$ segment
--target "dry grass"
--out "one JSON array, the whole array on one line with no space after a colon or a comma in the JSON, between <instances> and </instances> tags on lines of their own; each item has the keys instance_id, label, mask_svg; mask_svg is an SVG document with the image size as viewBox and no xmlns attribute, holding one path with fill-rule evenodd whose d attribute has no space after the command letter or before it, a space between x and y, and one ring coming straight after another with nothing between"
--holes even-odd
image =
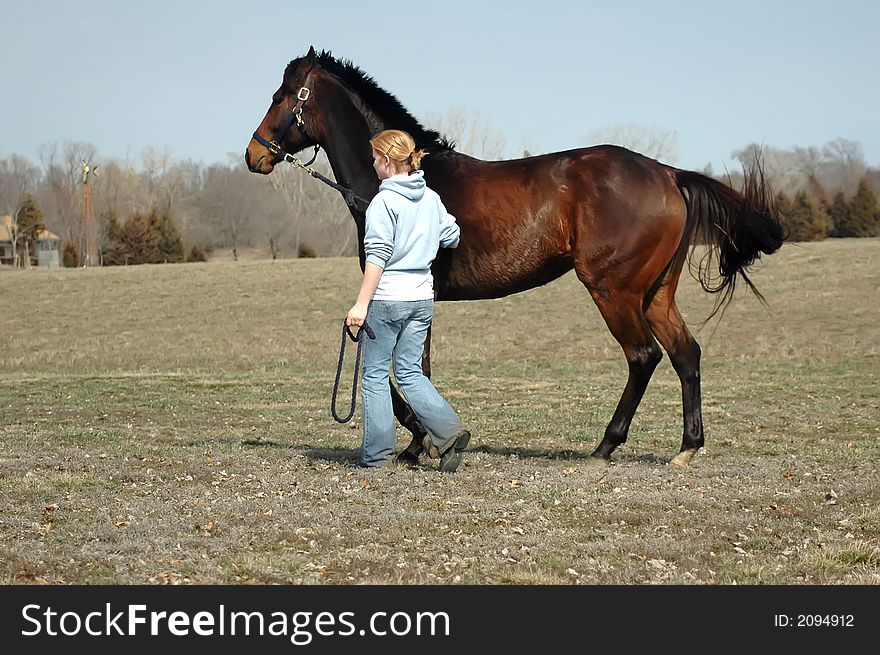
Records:
<instances>
[{"instance_id":1,"label":"dry grass","mask_svg":"<svg viewBox=\"0 0 880 655\"><path fill-rule=\"evenodd\" d=\"M703 389L707 444L688 473L666 466L681 442L680 388L667 359L660 365L636 417L629 439L606 469L592 469L587 457L600 438L626 378L624 359L589 298L571 274L541 289L494 301L439 304L433 346L434 381L473 428L472 449L456 476L440 475L432 466L364 471L352 467L361 427L333 423L328 411L342 318L356 291L359 273L354 259L260 261L83 270L0 271L0 334L0 583L198 583L755 584L880 583L880 487L877 483L880 427L880 314L875 301L880 282L880 239L861 239L786 246L754 276L771 308L742 293L724 316L696 333L703 347ZM678 299L693 328L710 312L712 299L686 276Z\"/></svg>"}]
</instances>

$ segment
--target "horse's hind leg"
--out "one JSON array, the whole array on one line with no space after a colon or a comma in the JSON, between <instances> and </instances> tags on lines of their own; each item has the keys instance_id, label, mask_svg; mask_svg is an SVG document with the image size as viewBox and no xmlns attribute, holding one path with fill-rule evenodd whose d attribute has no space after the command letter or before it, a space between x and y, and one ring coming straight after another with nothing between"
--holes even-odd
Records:
<instances>
[{"instance_id":1,"label":"horse's hind leg","mask_svg":"<svg viewBox=\"0 0 880 655\"><path fill-rule=\"evenodd\" d=\"M683 435L680 453L669 463L684 468L689 468L690 461L696 453L704 444L704 436L701 412L700 359L701 348L689 331L674 301L676 284L667 286L662 286L655 295L646 313L648 321L654 334L668 354L681 383L683 410Z\"/></svg>"},{"instance_id":2,"label":"horse's hind leg","mask_svg":"<svg viewBox=\"0 0 880 655\"><path fill-rule=\"evenodd\" d=\"M409 445L397 455L397 461L412 466L418 465L419 456L423 451L422 438L428 433L396 385L392 381L391 386L393 410L396 418L412 435L412 439ZM422 357L422 368L426 377L430 378L430 349L431 329L429 326Z\"/></svg>"},{"instance_id":3,"label":"horse's hind leg","mask_svg":"<svg viewBox=\"0 0 880 655\"><path fill-rule=\"evenodd\" d=\"M421 445L422 438L427 432L398 388L392 380L391 385L392 405L395 416L402 426L412 434L412 441L406 448L397 455L397 461L413 466L418 464L419 455L423 449Z\"/></svg>"},{"instance_id":4,"label":"horse's hind leg","mask_svg":"<svg viewBox=\"0 0 880 655\"><path fill-rule=\"evenodd\" d=\"M641 298L635 294L624 294L600 293L590 287L591 293L609 329L623 349L629 368L628 380L611 420L607 426L602 441L592 454L596 459L609 460L613 451L626 440L633 417L656 367L662 359L662 351L654 338L641 307Z\"/></svg>"}]
</instances>

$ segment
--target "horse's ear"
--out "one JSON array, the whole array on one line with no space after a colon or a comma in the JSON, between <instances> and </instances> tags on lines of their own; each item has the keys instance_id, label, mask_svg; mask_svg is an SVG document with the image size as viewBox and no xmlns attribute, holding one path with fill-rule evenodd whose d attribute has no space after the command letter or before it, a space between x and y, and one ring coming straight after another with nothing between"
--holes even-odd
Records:
<instances>
[{"instance_id":1,"label":"horse's ear","mask_svg":"<svg viewBox=\"0 0 880 655\"><path fill-rule=\"evenodd\" d=\"M310 48L306 56L306 62L309 63L314 63L316 56L317 56L313 46L310 46Z\"/></svg>"}]
</instances>

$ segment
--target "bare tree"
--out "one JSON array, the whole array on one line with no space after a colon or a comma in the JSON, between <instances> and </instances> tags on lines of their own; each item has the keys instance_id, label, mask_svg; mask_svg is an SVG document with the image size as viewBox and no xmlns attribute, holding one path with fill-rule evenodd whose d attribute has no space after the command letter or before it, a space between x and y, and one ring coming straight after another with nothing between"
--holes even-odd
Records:
<instances>
[{"instance_id":1,"label":"bare tree","mask_svg":"<svg viewBox=\"0 0 880 655\"><path fill-rule=\"evenodd\" d=\"M827 143L823 148L823 155L826 161L826 177L831 178L832 184L843 189L848 193L854 193L867 169L863 149L860 143L842 138L838 138Z\"/></svg>"},{"instance_id":2,"label":"bare tree","mask_svg":"<svg viewBox=\"0 0 880 655\"><path fill-rule=\"evenodd\" d=\"M298 252L302 243L303 212L305 205L305 190L304 183L307 176L304 171L299 170L292 166L278 166L268 178L271 187L275 193L279 194L285 205L287 213L278 217L279 224L275 228L273 234L277 235L284 232L284 226L290 227L288 233L292 240L292 246L294 253Z\"/></svg>"},{"instance_id":3,"label":"bare tree","mask_svg":"<svg viewBox=\"0 0 880 655\"><path fill-rule=\"evenodd\" d=\"M793 197L797 192L806 188L809 177L805 169L804 162L802 156L793 150L785 150L769 146L753 143L740 150L732 152L733 158L739 161L744 168L759 159L763 162L765 176L771 187L776 191L783 191Z\"/></svg>"},{"instance_id":4,"label":"bare tree","mask_svg":"<svg viewBox=\"0 0 880 655\"><path fill-rule=\"evenodd\" d=\"M145 202L144 182L141 175L132 167L122 162L112 160L101 165L101 175L93 185L93 200L96 214L100 216L112 213L122 217L139 211L144 212L150 208Z\"/></svg>"},{"instance_id":5,"label":"bare tree","mask_svg":"<svg viewBox=\"0 0 880 655\"><path fill-rule=\"evenodd\" d=\"M275 192L269 184L265 184L265 192L260 200L261 212L252 218L259 239L268 245L270 254L273 260L278 259L284 250L289 249L293 241L293 225L287 203L283 196Z\"/></svg>"},{"instance_id":6,"label":"bare tree","mask_svg":"<svg viewBox=\"0 0 880 655\"><path fill-rule=\"evenodd\" d=\"M756 155L763 159L766 177L773 188L793 196L799 191L806 190L818 182L826 189L842 189L847 193L852 193L867 169L861 144L844 139L836 139L824 145L821 149L817 147L798 147L788 150L753 143L732 153L733 157L744 164L753 160Z\"/></svg>"},{"instance_id":7,"label":"bare tree","mask_svg":"<svg viewBox=\"0 0 880 655\"><path fill-rule=\"evenodd\" d=\"M626 124L615 124L596 129L587 136L587 143L618 145L652 158L668 163L673 164L678 160L678 133L654 126L648 126L632 123Z\"/></svg>"},{"instance_id":8,"label":"bare tree","mask_svg":"<svg viewBox=\"0 0 880 655\"><path fill-rule=\"evenodd\" d=\"M233 259L238 260L240 247L254 244L268 210L267 205L269 197L266 193L268 186L264 181L248 173L241 164L233 168L218 164L208 167L205 172L204 184L194 201L201 214L204 241L210 244L231 247L233 251Z\"/></svg>"},{"instance_id":9,"label":"bare tree","mask_svg":"<svg viewBox=\"0 0 880 655\"><path fill-rule=\"evenodd\" d=\"M193 173L198 171L198 166L192 162L174 162L169 149L159 152L150 146L142 151L140 161L142 168L146 191L147 206L169 214L173 212L175 202L193 179Z\"/></svg>"},{"instance_id":10,"label":"bare tree","mask_svg":"<svg viewBox=\"0 0 880 655\"><path fill-rule=\"evenodd\" d=\"M280 245L290 241L293 252L298 254L305 246L321 255L334 256L352 255L357 253L356 229L348 209L338 192L312 178L304 171L294 166L278 166L268 180L273 193L284 200L285 211L281 213L271 212L267 215L272 220L281 222L271 225L267 234L273 239L277 238ZM321 152L311 168L330 179L334 177L325 154Z\"/></svg>"},{"instance_id":11,"label":"bare tree","mask_svg":"<svg viewBox=\"0 0 880 655\"><path fill-rule=\"evenodd\" d=\"M344 256L356 254L358 249L356 229L347 206L342 197L337 191L324 184L304 176L303 195L304 203L301 210L299 222L302 226L300 240L301 244L309 244L319 255L336 256ZM334 176L328 162L322 152L315 164L316 170L332 180Z\"/></svg>"},{"instance_id":12,"label":"bare tree","mask_svg":"<svg viewBox=\"0 0 880 655\"><path fill-rule=\"evenodd\" d=\"M482 159L493 160L502 159L506 145L506 140L503 134L493 129L489 120L476 109L456 106L443 115L435 114L429 114L425 123L438 132L444 137L454 142L456 149L461 152Z\"/></svg>"},{"instance_id":13,"label":"bare tree","mask_svg":"<svg viewBox=\"0 0 880 655\"><path fill-rule=\"evenodd\" d=\"M160 183L160 196L162 200L162 209L167 213L176 217L182 229L186 229L188 217L181 209L192 196L200 186L203 172L200 164L189 160L173 163Z\"/></svg>"},{"instance_id":14,"label":"bare tree","mask_svg":"<svg viewBox=\"0 0 880 655\"><path fill-rule=\"evenodd\" d=\"M34 192L40 179L40 170L28 160L20 155L13 154L0 160L0 216L7 214L11 216L10 236L12 243L12 258L15 266L19 264L17 245L20 238L19 219L19 214L25 203L26 198Z\"/></svg>"},{"instance_id":15,"label":"bare tree","mask_svg":"<svg viewBox=\"0 0 880 655\"><path fill-rule=\"evenodd\" d=\"M308 244L320 255L333 256L349 256L357 253L358 247L356 228L346 205L339 193L317 182L309 192L307 201L312 219L303 230L302 242Z\"/></svg>"},{"instance_id":16,"label":"bare tree","mask_svg":"<svg viewBox=\"0 0 880 655\"><path fill-rule=\"evenodd\" d=\"M794 158L793 162L798 171L802 174L805 179L818 178L822 175L825 163L825 159L820 149L814 145L807 147L794 147L793 152Z\"/></svg>"},{"instance_id":17,"label":"bare tree","mask_svg":"<svg viewBox=\"0 0 880 655\"><path fill-rule=\"evenodd\" d=\"M79 243L83 236L82 160L94 163L96 159L96 149L92 144L67 142L63 146L53 143L40 147L40 154L43 170L55 201L54 206L55 215L47 216L47 223L60 226L58 232L63 232L68 240Z\"/></svg>"},{"instance_id":18,"label":"bare tree","mask_svg":"<svg viewBox=\"0 0 880 655\"><path fill-rule=\"evenodd\" d=\"M166 174L171 165L171 157L170 152L167 148L161 153L149 146L143 149L140 158L147 194L147 202L149 207L159 209L160 207L160 183L162 179Z\"/></svg>"}]
</instances>

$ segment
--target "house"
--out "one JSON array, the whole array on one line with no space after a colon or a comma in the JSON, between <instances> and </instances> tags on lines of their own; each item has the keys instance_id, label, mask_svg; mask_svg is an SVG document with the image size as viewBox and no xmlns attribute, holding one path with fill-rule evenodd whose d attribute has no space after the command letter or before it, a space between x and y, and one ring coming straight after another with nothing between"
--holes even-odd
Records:
<instances>
[{"instance_id":1,"label":"house","mask_svg":"<svg viewBox=\"0 0 880 655\"><path fill-rule=\"evenodd\" d=\"M51 267L59 267L59 259L60 237L48 230L43 230L37 235L35 251L30 253L30 266ZM14 265L13 258L12 236L13 222L12 215L0 216L0 265ZM19 248L18 256L23 256L23 250Z\"/></svg>"}]
</instances>

